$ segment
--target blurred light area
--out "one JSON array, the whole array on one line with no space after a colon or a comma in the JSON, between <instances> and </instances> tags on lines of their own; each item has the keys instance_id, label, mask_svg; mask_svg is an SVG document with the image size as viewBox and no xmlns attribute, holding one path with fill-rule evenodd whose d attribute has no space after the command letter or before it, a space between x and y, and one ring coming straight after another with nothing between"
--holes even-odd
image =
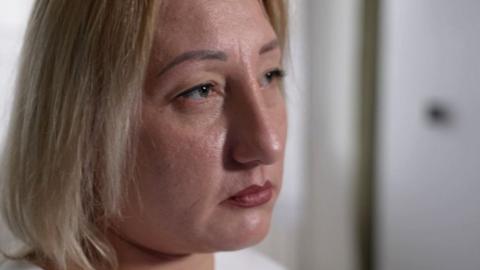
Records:
<instances>
[{"instance_id":1,"label":"blurred light area","mask_svg":"<svg viewBox=\"0 0 480 270\"><path fill-rule=\"evenodd\" d=\"M456 1L440 0L384 0L382 12L382 35L379 123L378 183L377 226L377 268L383 270L475 270L480 269L480 124L478 117L480 109L480 2L476 0L460 0Z\"/></svg>"},{"instance_id":2,"label":"blurred light area","mask_svg":"<svg viewBox=\"0 0 480 270\"><path fill-rule=\"evenodd\" d=\"M33 2L32 0L16 0L14 1L4 1L2 4L2 8L0 12L1 16L0 17L0 24L2 28L5 27L12 29L18 27L23 27L26 23L26 19L28 18L29 12Z\"/></svg>"},{"instance_id":3,"label":"blurred light area","mask_svg":"<svg viewBox=\"0 0 480 270\"><path fill-rule=\"evenodd\" d=\"M3 146L3 140L5 133L12 102L12 89L15 79L15 74L18 58L20 51L24 32L27 22L31 6L33 2L32 0L16 0L14 1L2 1L0 12L0 121L1 125L0 130L0 147Z\"/></svg>"}]
</instances>

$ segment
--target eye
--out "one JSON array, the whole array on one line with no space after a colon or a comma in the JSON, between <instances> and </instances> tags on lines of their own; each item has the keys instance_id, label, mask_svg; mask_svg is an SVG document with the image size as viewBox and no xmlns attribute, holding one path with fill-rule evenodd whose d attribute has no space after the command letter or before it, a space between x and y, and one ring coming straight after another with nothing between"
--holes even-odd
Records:
<instances>
[{"instance_id":1,"label":"eye","mask_svg":"<svg viewBox=\"0 0 480 270\"><path fill-rule=\"evenodd\" d=\"M208 98L213 90L214 86L211 82L206 84L198 85L177 95L177 97L185 98L186 99L199 100L203 99Z\"/></svg>"},{"instance_id":2,"label":"eye","mask_svg":"<svg viewBox=\"0 0 480 270\"><path fill-rule=\"evenodd\" d=\"M274 69L265 73L261 80L261 86L264 87L272 83L273 81L278 79L279 80L285 77L285 71L279 68L275 68L277 69Z\"/></svg>"}]
</instances>

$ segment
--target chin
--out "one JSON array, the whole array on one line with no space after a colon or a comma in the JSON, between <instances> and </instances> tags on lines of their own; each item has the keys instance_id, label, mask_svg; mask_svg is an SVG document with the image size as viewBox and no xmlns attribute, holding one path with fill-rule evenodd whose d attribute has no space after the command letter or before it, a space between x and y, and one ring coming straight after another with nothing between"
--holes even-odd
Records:
<instances>
[{"instance_id":1,"label":"chin","mask_svg":"<svg viewBox=\"0 0 480 270\"><path fill-rule=\"evenodd\" d=\"M232 251L241 249L253 246L258 244L265 239L269 232L270 228L271 215L264 214L256 217L249 217L239 223L235 224L230 224L223 228L221 233L217 234L217 236L222 235L221 237L217 237L215 242L217 247L215 251Z\"/></svg>"}]
</instances>

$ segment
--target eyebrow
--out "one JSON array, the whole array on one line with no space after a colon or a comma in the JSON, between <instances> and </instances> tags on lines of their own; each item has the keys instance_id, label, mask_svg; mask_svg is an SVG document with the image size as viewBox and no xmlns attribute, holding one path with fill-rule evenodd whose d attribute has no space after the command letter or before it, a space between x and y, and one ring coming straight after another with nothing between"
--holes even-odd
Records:
<instances>
[{"instance_id":1,"label":"eyebrow","mask_svg":"<svg viewBox=\"0 0 480 270\"><path fill-rule=\"evenodd\" d=\"M193 51L188 51L177 56L159 72L157 76L159 77L167 71L175 66L187 61L215 60L224 61L224 62L228 60L228 57L226 53L222 51L212 50L195 50ZM259 51L259 55L261 55L276 49L280 47L277 39L275 39L262 46Z\"/></svg>"},{"instance_id":2,"label":"eyebrow","mask_svg":"<svg viewBox=\"0 0 480 270\"><path fill-rule=\"evenodd\" d=\"M259 55L261 55L276 49L280 48L279 40L275 39L262 46L262 47L259 52Z\"/></svg>"},{"instance_id":3,"label":"eyebrow","mask_svg":"<svg viewBox=\"0 0 480 270\"><path fill-rule=\"evenodd\" d=\"M173 67L187 61L198 60L212 60L227 61L228 57L227 57L226 53L222 52L223 51L203 50L196 50L194 51L190 51L183 53L176 57L168 64L158 73L158 76L160 76Z\"/></svg>"}]
</instances>

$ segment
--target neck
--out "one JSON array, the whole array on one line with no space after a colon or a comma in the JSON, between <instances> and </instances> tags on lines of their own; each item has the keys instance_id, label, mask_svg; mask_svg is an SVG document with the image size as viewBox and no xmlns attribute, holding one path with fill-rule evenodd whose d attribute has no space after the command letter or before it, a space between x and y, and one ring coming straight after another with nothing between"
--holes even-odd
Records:
<instances>
[{"instance_id":1,"label":"neck","mask_svg":"<svg viewBox=\"0 0 480 270\"><path fill-rule=\"evenodd\" d=\"M109 238L117 253L119 266L119 270L188 270L192 269L201 270L214 270L214 257L213 253L201 254L184 254L180 255L164 253L149 249L126 239L114 233L109 236Z\"/></svg>"}]
</instances>

